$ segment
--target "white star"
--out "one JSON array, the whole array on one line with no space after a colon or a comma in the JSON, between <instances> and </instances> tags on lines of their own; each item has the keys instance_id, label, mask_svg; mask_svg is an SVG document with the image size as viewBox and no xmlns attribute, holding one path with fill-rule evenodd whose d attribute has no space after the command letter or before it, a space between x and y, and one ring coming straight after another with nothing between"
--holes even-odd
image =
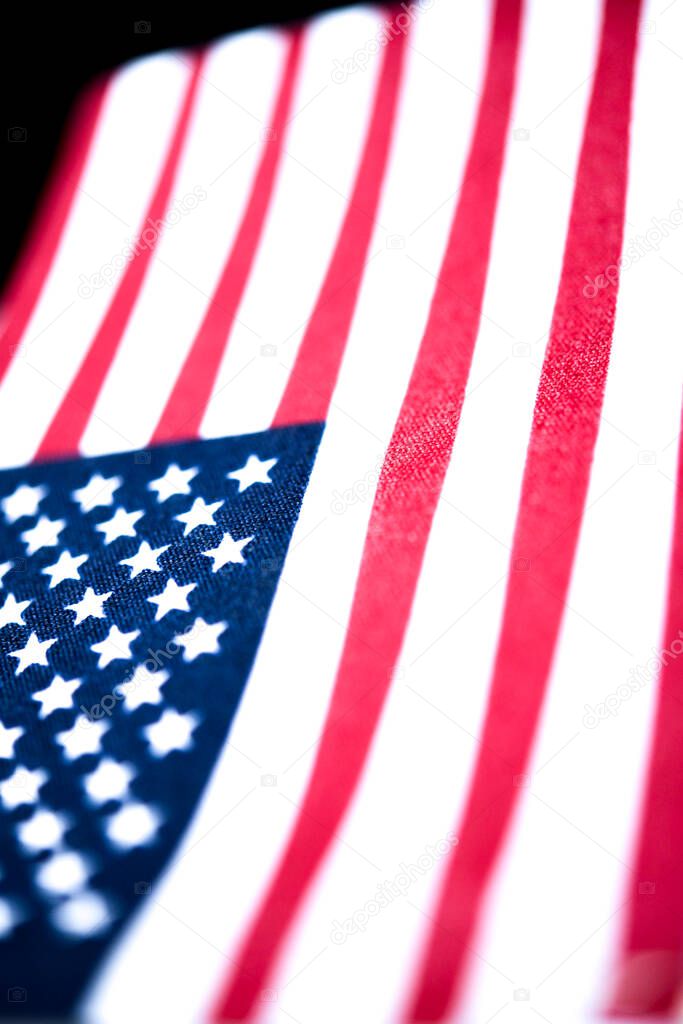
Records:
<instances>
[{"instance_id":1,"label":"white star","mask_svg":"<svg viewBox=\"0 0 683 1024\"><path fill-rule=\"evenodd\" d=\"M12 594L8 593L7 597L0 611L0 629L11 623L21 625L25 625L22 614L25 609L32 603L31 600L18 602Z\"/></svg>"},{"instance_id":2,"label":"white star","mask_svg":"<svg viewBox=\"0 0 683 1024\"><path fill-rule=\"evenodd\" d=\"M29 485L23 484L18 486L12 494L3 499L1 503L5 516L10 524L25 516L36 516L40 502L47 495L47 489L42 486L33 487Z\"/></svg>"},{"instance_id":3,"label":"white star","mask_svg":"<svg viewBox=\"0 0 683 1024\"><path fill-rule=\"evenodd\" d=\"M157 560L161 554L167 550L170 545L165 545L156 549L152 549L147 541L142 541L137 554L129 558L121 560L119 564L131 566L131 579L135 578L138 574L147 569L151 571L161 571L161 567L157 564Z\"/></svg>"},{"instance_id":4,"label":"white star","mask_svg":"<svg viewBox=\"0 0 683 1024\"><path fill-rule=\"evenodd\" d=\"M72 556L69 551L65 550L59 557L58 561L54 564L43 569L43 573L51 576L51 580L49 590L53 588L61 582L67 579L80 580L78 569L88 559L88 555L82 555Z\"/></svg>"},{"instance_id":5,"label":"white star","mask_svg":"<svg viewBox=\"0 0 683 1024\"><path fill-rule=\"evenodd\" d=\"M33 851L54 848L61 842L69 823L63 816L46 809L38 808L31 818L18 824L17 833L20 841L24 846Z\"/></svg>"},{"instance_id":6,"label":"white star","mask_svg":"<svg viewBox=\"0 0 683 1024\"><path fill-rule=\"evenodd\" d=\"M247 460L244 466L227 474L228 479L236 479L239 483L238 493L242 492L255 483L269 484L273 482L268 475L270 470L275 466L278 460L277 458L265 460L261 460L255 455L250 455Z\"/></svg>"},{"instance_id":7,"label":"white star","mask_svg":"<svg viewBox=\"0 0 683 1024\"><path fill-rule=\"evenodd\" d=\"M240 564L244 563L245 559L242 555L242 549L255 538L251 536L238 541L234 540L228 531L226 532L219 544L216 548L205 551L203 554L212 558L214 562L213 569L214 573L229 563Z\"/></svg>"},{"instance_id":8,"label":"white star","mask_svg":"<svg viewBox=\"0 0 683 1024\"><path fill-rule=\"evenodd\" d=\"M193 625L184 633L175 636L174 640L176 644L184 648L183 661L192 661L202 653L218 653L220 649L218 638L228 627L227 622L218 622L211 624L206 623L202 617L197 617Z\"/></svg>"},{"instance_id":9,"label":"white star","mask_svg":"<svg viewBox=\"0 0 683 1024\"><path fill-rule=\"evenodd\" d=\"M130 712L142 705L147 704L158 705L161 701L160 689L171 676L165 669L150 670L144 665L139 665L126 682L119 684L118 689L124 692L124 707Z\"/></svg>"},{"instance_id":10,"label":"white star","mask_svg":"<svg viewBox=\"0 0 683 1024\"><path fill-rule=\"evenodd\" d=\"M0 939L5 939L13 930L15 926L22 920L22 916L14 903L0 896Z\"/></svg>"},{"instance_id":11,"label":"white star","mask_svg":"<svg viewBox=\"0 0 683 1024\"><path fill-rule=\"evenodd\" d=\"M96 472L85 486L72 492L73 499L79 503L82 512L86 513L100 506L109 506L113 504L113 492L121 486L123 478L116 476L107 479Z\"/></svg>"},{"instance_id":12,"label":"white star","mask_svg":"<svg viewBox=\"0 0 683 1024\"><path fill-rule=\"evenodd\" d=\"M121 537L136 537L136 532L134 524L145 515L143 511L126 512L124 509L119 507L111 519L96 525L96 529L105 535L105 544L107 545Z\"/></svg>"},{"instance_id":13,"label":"white star","mask_svg":"<svg viewBox=\"0 0 683 1024\"><path fill-rule=\"evenodd\" d=\"M198 724L197 718L191 714L181 714L172 709L166 709L158 721L144 728L143 731L147 738L154 756L161 757L174 750L187 750L193 745L192 738L192 733Z\"/></svg>"},{"instance_id":14,"label":"white star","mask_svg":"<svg viewBox=\"0 0 683 1024\"><path fill-rule=\"evenodd\" d=\"M18 664L15 671L17 675L21 674L25 669L32 665L38 665L47 666L47 652L52 645L57 642L56 638L40 641L35 632L31 632L25 647L12 652L8 652L9 656L17 658Z\"/></svg>"},{"instance_id":15,"label":"white star","mask_svg":"<svg viewBox=\"0 0 683 1024\"><path fill-rule=\"evenodd\" d=\"M60 675L56 675L50 684L45 688L32 694L32 699L42 704L37 716L42 720L54 711L60 709L70 709L73 704L73 694L82 682L78 678L66 681Z\"/></svg>"},{"instance_id":16,"label":"white star","mask_svg":"<svg viewBox=\"0 0 683 1024\"><path fill-rule=\"evenodd\" d=\"M54 925L61 931L73 937L94 936L107 929L111 924L114 918L111 908L106 898L98 892L90 891L82 891L61 902L52 910L51 917Z\"/></svg>"},{"instance_id":17,"label":"white star","mask_svg":"<svg viewBox=\"0 0 683 1024\"><path fill-rule=\"evenodd\" d=\"M121 799L127 795L130 782L135 777L135 772L130 765L117 762L111 758L105 757L99 763L96 769L84 777L82 781L88 795L94 803L102 804L111 799Z\"/></svg>"},{"instance_id":18,"label":"white star","mask_svg":"<svg viewBox=\"0 0 683 1024\"><path fill-rule=\"evenodd\" d=\"M131 801L123 806L110 817L106 825L106 832L109 839L114 845L125 848L130 848L147 844L152 841L161 823L161 817L155 809L142 803Z\"/></svg>"},{"instance_id":19,"label":"white star","mask_svg":"<svg viewBox=\"0 0 683 1024\"><path fill-rule=\"evenodd\" d=\"M0 757L8 759L13 756L15 743L24 732L23 728L19 726L8 728L0 720Z\"/></svg>"},{"instance_id":20,"label":"white star","mask_svg":"<svg viewBox=\"0 0 683 1024\"><path fill-rule=\"evenodd\" d=\"M140 634L139 629L127 633L121 632L117 625L112 625L106 637L101 641L91 646L91 650L99 655L97 669L102 669L115 659L131 659L130 645Z\"/></svg>"},{"instance_id":21,"label":"white star","mask_svg":"<svg viewBox=\"0 0 683 1024\"><path fill-rule=\"evenodd\" d=\"M35 553L43 547L52 547L57 545L59 533L64 529L65 524L64 520L51 520L45 516L41 516L35 526L28 530L24 531L21 535L22 540L27 544L27 554L31 555Z\"/></svg>"},{"instance_id":22,"label":"white star","mask_svg":"<svg viewBox=\"0 0 683 1024\"><path fill-rule=\"evenodd\" d=\"M73 625L76 626L90 617L101 618L105 618L106 614L102 607L105 601L111 596L112 592L108 592L103 594L96 594L93 588L88 587L80 601L66 607L66 609L74 611L76 616Z\"/></svg>"},{"instance_id":23,"label":"white star","mask_svg":"<svg viewBox=\"0 0 683 1024\"><path fill-rule=\"evenodd\" d=\"M148 601L157 605L157 609L155 617L155 621L162 619L170 610L189 611L187 596L198 585L194 582L184 586L179 586L173 578L169 578L164 589L160 594L147 598Z\"/></svg>"},{"instance_id":24,"label":"white star","mask_svg":"<svg viewBox=\"0 0 683 1024\"><path fill-rule=\"evenodd\" d=\"M13 563L11 562L5 562L0 564L0 587L4 586L3 585L3 581L4 577L11 568Z\"/></svg>"},{"instance_id":25,"label":"white star","mask_svg":"<svg viewBox=\"0 0 683 1024\"><path fill-rule=\"evenodd\" d=\"M47 773L39 769L31 770L24 767L17 767L10 776L0 783L0 798L8 810L23 804L33 804L37 802L39 789L48 779Z\"/></svg>"},{"instance_id":26,"label":"white star","mask_svg":"<svg viewBox=\"0 0 683 1024\"><path fill-rule=\"evenodd\" d=\"M191 508L186 512L175 516L175 519L185 524L184 529L184 537L197 527L201 525L216 525L213 515L224 503L223 500L207 505L202 497L198 497L194 502Z\"/></svg>"},{"instance_id":27,"label":"white star","mask_svg":"<svg viewBox=\"0 0 683 1024\"><path fill-rule=\"evenodd\" d=\"M199 470L195 467L182 471L177 464L170 464L163 476L149 483L148 488L157 492L158 501L162 502L174 495L182 494L186 495L191 493L190 482L197 474Z\"/></svg>"},{"instance_id":28,"label":"white star","mask_svg":"<svg viewBox=\"0 0 683 1024\"><path fill-rule=\"evenodd\" d=\"M92 720L82 713L76 719L70 729L57 733L56 737L63 750L67 760L72 761L85 754L99 753L101 749L101 740L103 735L109 728L109 723L101 720Z\"/></svg>"},{"instance_id":29,"label":"white star","mask_svg":"<svg viewBox=\"0 0 683 1024\"><path fill-rule=\"evenodd\" d=\"M59 895L69 895L81 889L85 884L91 872L89 862L77 852L72 850L55 852L49 859L41 863L36 872L36 880L41 888L52 894Z\"/></svg>"}]
</instances>

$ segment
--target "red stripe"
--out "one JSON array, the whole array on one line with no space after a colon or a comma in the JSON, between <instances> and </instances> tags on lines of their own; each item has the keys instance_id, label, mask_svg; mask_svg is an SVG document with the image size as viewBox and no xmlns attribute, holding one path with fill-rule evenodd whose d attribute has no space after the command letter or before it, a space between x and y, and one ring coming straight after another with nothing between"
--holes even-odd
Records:
<instances>
[{"instance_id":1,"label":"red stripe","mask_svg":"<svg viewBox=\"0 0 683 1024\"><path fill-rule=\"evenodd\" d=\"M273 422L273 426L325 420L350 328L374 224L387 162L400 85L407 35L396 26L395 18L387 20L386 31L391 41L386 45L371 117L352 194L329 267L299 349L296 360Z\"/></svg>"},{"instance_id":2,"label":"red stripe","mask_svg":"<svg viewBox=\"0 0 683 1024\"><path fill-rule=\"evenodd\" d=\"M683 995L683 600L683 424L682 420L667 610L660 663L658 702L645 798L632 883L630 907L616 993L611 1010L616 1015L654 1015L670 1017Z\"/></svg>"},{"instance_id":3,"label":"red stripe","mask_svg":"<svg viewBox=\"0 0 683 1024\"><path fill-rule=\"evenodd\" d=\"M53 419L36 454L36 459L60 457L76 453L106 375L111 365L141 289L160 235L155 226L165 215L185 142L206 56L200 54L191 58L191 72L182 105L160 176L137 239L134 256L125 269L112 301L81 366ZM153 228L151 241L143 240L143 235L150 224Z\"/></svg>"},{"instance_id":4,"label":"red stripe","mask_svg":"<svg viewBox=\"0 0 683 1024\"><path fill-rule=\"evenodd\" d=\"M283 73L260 162L236 237L207 310L152 437L153 443L196 437L210 398L236 315L253 263L274 189L302 51L303 29L296 29L289 34L289 45Z\"/></svg>"},{"instance_id":5,"label":"red stripe","mask_svg":"<svg viewBox=\"0 0 683 1024\"><path fill-rule=\"evenodd\" d=\"M441 1020L461 987L470 942L481 910L483 899L518 797L514 779L525 772L543 701L567 593L584 508L603 398L615 314L616 288L603 289L589 299L583 292L587 278L593 279L620 260L627 179L628 135L639 2L635 0L607 0L595 80L584 132L563 263L546 356L540 380L526 462L501 630L479 753L458 833L459 843L449 863L408 1016L409 1020Z\"/></svg>"},{"instance_id":6,"label":"red stripe","mask_svg":"<svg viewBox=\"0 0 683 1024\"><path fill-rule=\"evenodd\" d=\"M90 153L96 129L110 82L110 78L102 78L92 85L77 104L66 140L50 176L50 181L3 298L3 318L6 322L0 341L0 383L4 376L33 312L55 257L67 219L73 204L84 167Z\"/></svg>"},{"instance_id":7,"label":"red stripe","mask_svg":"<svg viewBox=\"0 0 683 1024\"><path fill-rule=\"evenodd\" d=\"M215 1019L241 1019L249 1014L269 974L299 906L332 841L358 783L394 671L408 619L428 535L454 441L478 328L514 82L520 20L520 0L497 0L487 61L485 82L461 191L430 313L404 401L385 458L370 519L344 647L312 776L298 817L282 859L239 954L237 968L214 1009Z\"/></svg>"}]
</instances>

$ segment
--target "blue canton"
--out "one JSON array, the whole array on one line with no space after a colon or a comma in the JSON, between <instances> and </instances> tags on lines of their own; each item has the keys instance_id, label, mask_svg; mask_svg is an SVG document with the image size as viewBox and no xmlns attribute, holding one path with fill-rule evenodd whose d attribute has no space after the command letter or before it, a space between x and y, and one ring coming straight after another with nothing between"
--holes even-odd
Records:
<instances>
[{"instance_id":1,"label":"blue canton","mask_svg":"<svg viewBox=\"0 0 683 1024\"><path fill-rule=\"evenodd\" d=\"M0 473L0 1011L12 1016L69 1013L108 947L145 897L182 836L228 733L257 650L321 436L322 425L311 424L234 438L169 445L147 451L37 465Z\"/></svg>"}]
</instances>

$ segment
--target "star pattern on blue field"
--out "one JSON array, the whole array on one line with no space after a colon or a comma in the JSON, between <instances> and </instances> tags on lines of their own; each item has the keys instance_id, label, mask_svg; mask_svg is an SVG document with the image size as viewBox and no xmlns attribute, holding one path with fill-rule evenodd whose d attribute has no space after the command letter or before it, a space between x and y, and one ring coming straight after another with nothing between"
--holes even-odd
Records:
<instances>
[{"instance_id":1,"label":"star pattern on blue field","mask_svg":"<svg viewBox=\"0 0 683 1024\"><path fill-rule=\"evenodd\" d=\"M309 425L240 438L167 446L139 456L129 453L0 472L0 957L8 968L7 984L16 984L16 971L37 944L43 949L41 993L48 1005L69 1007L89 971L157 876L180 839L227 734L259 642L323 428Z\"/></svg>"}]
</instances>

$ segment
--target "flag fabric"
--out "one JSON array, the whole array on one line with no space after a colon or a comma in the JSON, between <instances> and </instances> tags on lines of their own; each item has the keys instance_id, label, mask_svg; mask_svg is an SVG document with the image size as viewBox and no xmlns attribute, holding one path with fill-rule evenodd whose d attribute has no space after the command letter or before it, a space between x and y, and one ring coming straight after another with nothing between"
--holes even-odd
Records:
<instances>
[{"instance_id":1,"label":"flag fabric","mask_svg":"<svg viewBox=\"0 0 683 1024\"><path fill-rule=\"evenodd\" d=\"M90 86L75 113L48 189L4 297L0 356L0 1008L10 1019L344 1021L675 1019L683 1004L683 548L681 135L676 122L683 81L683 15L675 1L416 3L342 10L294 27L261 29L220 40L200 52L168 52L130 64Z\"/></svg>"},{"instance_id":2,"label":"flag fabric","mask_svg":"<svg viewBox=\"0 0 683 1024\"><path fill-rule=\"evenodd\" d=\"M226 737L251 667L319 440L320 428L313 424L227 440L197 441L142 453L102 456L83 461L79 459L3 471L3 577L6 596L1 610L3 663L2 754L12 773L2 780L5 938L16 931L3 956L3 982L23 976L34 949L41 957L32 967L30 1014L68 1014L91 970L156 879L185 828Z\"/></svg>"}]
</instances>

